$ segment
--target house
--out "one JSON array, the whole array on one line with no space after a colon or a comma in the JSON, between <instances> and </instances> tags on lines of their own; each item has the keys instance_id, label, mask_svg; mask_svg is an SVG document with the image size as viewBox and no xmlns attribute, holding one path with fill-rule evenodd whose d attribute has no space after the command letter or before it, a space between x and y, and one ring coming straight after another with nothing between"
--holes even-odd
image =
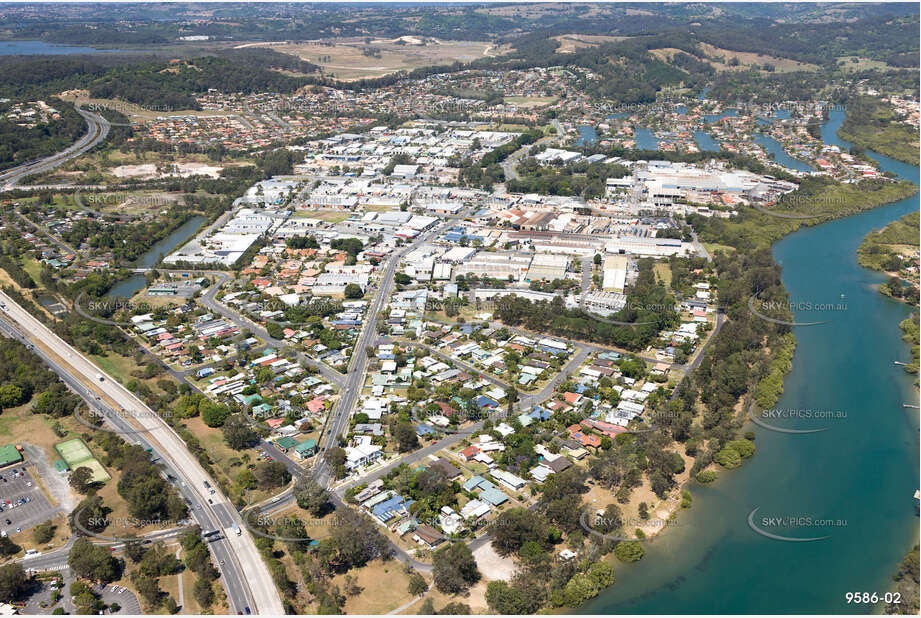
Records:
<instances>
[{"instance_id":1,"label":"house","mask_svg":"<svg viewBox=\"0 0 921 618\"><path fill-rule=\"evenodd\" d=\"M567 428L570 439L579 443L583 447L588 447L597 448L601 446L601 439L596 436L583 433L580 425L576 424Z\"/></svg>"},{"instance_id":2,"label":"house","mask_svg":"<svg viewBox=\"0 0 921 618\"><path fill-rule=\"evenodd\" d=\"M472 460L480 451L476 446L469 446L461 451L458 455L463 461L467 462Z\"/></svg>"},{"instance_id":3,"label":"house","mask_svg":"<svg viewBox=\"0 0 921 618\"><path fill-rule=\"evenodd\" d=\"M370 436L359 436L354 439L355 446L350 446L345 448L346 454L345 468L351 472L359 467L368 465L376 461L381 458L383 454L381 446L372 444Z\"/></svg>"},{"instance_id":4,"label":"house","mask_svg":"<svg viewBox=\"0 0 921 618\"><path fill-rule=\"evenodd\" d=\"M491 507L484 502L478 499L471 500L461 509L460 514L465 520L471 521L475 521L491 512Z\"/></svg>"},{"instance_id":5,"label":"house","mask_svg":"<svg viewBox=\"0 0 921 618\"><path fill-rule=\"evenodd\" d=\"M434 549L439 544L444 541L444 536L436 530L427 524L422 524L415 529L412 538L418 543L430 549Z\"/></svg>"},{"instance_id":6,"label":"house","mask_svg":"<svg viewBox=\"0 0 921 618\"><path fill-rule=\"evenodd\" d=\"M492 470L490 473L498 482L515 491L517 491L526 485L526 481L523 479L513 474L503 470Z\"/></svg>"},{"instance_id":7,"label":"house","mask_svg":"<svg viewBox=\"0 0 921 618\"><path fill-rule=\"evenodd\" d=\"M409 506L413 500L405 500L401 495L393 495L393 496L373 506L370 513L376 518L384 524L393 519L407 515Z\"/></svg>"},{"instance_id":8,"label":"house","mask_svg":"<svg viewBox=\"0 0 921 618\"><path fill-rule=\"evenodd\" d=\"M464 527L464 519L459 515L449 506L443 506L440 511L438 522L443 531L449 535L454 535L461 531Z\"/></svg>"},{"instance_id":9,"label":"house","mask_svg":"<svg viewBox=\"0 0 921 618\"><path fill-rule=\"evenodd\" d=\"M445 458L440 458L427 467L431 469L441 472L446 480L452 480L461 475L461 471L450 463Z\"/></svg>"},{"instance_id":10,"label":"house","mask_svg":"<svg viewBox=\"0 0 921 618\"><path fill-rule=\"evenodd\" d=\"M546 482L546 481L553 472L550 468L542 464L537 466L536 466L530 470L530 474L537 482L542 483Z\"/></svg>"},{"instance_id":11,"label":"house","mask_svg":"<svg viewBox=\"0 0 921 618\"><path fill-rule=\"evenodd\" d=\"M308 439L294 446L295 452L300 459L303 460L315 455L317 451L317 444L315 439Z\"/></svg>"},{"instance_id":12,"label":"house","mask_svg":"<svg viewBox=\"0 0 921 618\"><path fill-rule=\"evenodd\" d=\"M572 463L564 456L559 456L554 459L544 459L546 460L542 463L549 468L555 473L561 472L571 467Z\"/></svg>"},{"instance_id":13,"label":"house","mask_svg":"<svg viewBox=\"0 0 921 618\"><path fill-rule=\"evenodd\" d=\"M374 436L381 436L384 434L382 424L378 423L357 423L354 428L354 433L361 434L368 434Z\"/></svg>"},{"instance_id":14,"label":"house","mask_svg":"<svg viewBox=\"0 0 921 618\"><path fill-rule=\"evenodd\" d=\"M480 499L493 506L499 506L508 501L509 497L497 488L493 486L482 490L479 496Z\"/></svg>"},{"instance_id":15,"label":"house","mask_svg":"<svg viewBox=\"0 0 921 618\"><path fill-rule=\"evenodd\" d=\"M275 446L281 449L282 451L287 453L288 450L294 448L298 445L297 441L293 438L289 436L285 436L280 438L279 438L274 441Z\"/></svg>"}]
</instances>

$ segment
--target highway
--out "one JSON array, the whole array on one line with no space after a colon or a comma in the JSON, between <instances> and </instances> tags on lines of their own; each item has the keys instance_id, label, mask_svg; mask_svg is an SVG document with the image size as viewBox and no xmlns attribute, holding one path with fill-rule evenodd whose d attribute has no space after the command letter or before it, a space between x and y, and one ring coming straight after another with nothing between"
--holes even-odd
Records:
<instances>
[{"instance_id":1,"label":"highway","mask_svg":"<svg viewBox=\"0 0 921 618\"><path fill-rule=\"evenodd\" d=\"M0 315L3 333L29 345L71 389L105 415L106 419L129 441L152 448L167 468L179 481L178 489L190 504L192 513L204 530L225 529L243 523L233 504L221 492L217 483L188 451L183 440L167 423L123 386L116 382L88 359L61 339L43 324L4 294L0 292L0 301L3 305ZM282 614L284 609L273 581L251 537L231 534L210 544L223 579L229 602L234 610L242 611L248 606L253 613ZM205 487L205 481L215 490L212 495Z\"/></svg>"},{"instance_id":2,"label":"highway","mask_svg":"<svg viewBox=\"0 0 921 618\"><path fill-rule=\"evenodd\" d=\"M109 122L99 115L83 110L79 106L75 106L76 111L86 120L88 131L79 140L66 149L42 159L23 164L0 173L0 180L3 190L12 190L24 178L30 175L51 170L65 162L80 155L94 147L107 137L110 127Z\"/></svg>"}]
</instances>

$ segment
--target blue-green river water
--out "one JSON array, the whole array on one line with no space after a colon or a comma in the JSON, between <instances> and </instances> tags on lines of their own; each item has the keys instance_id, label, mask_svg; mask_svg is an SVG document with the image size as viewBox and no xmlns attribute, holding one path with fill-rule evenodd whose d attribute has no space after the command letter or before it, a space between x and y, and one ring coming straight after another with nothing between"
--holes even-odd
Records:
<instances>
[{"instance_id":1,"label":"blue-green river water","mask_svg":"<svg viewBox=\"0 0 921 618\"><path fill-rule=\"evenodd\" d=\"M847 605L845 592L888 590L898 563L918 540L918 515L913 493L919 488L919 410L902 406L919 402L913 379L892 361L908 361L909 352L897 324L910 314L908 307L881 296L873 287L886 277L858 266L855 251L867 233L919 208L918 195L848 218L797 231L772 248L799 323L826 320L826 324L795 327L798 345L777 411L812 410L834 415L821 421L797 412L769 421L778 427L803 429L828 428L816 434L787 434L753 426L758 453L735 472L724 472L712 486L692 485L693 504L662 537L646 544L647 555L638 563L617 568L615 584L582 609L582 613L864 613L881 611L882 605ZM756 525L774 534L792 537L829 536L816 542L784 542L758 535L749 527L748 516L757 507ZM871 153L885 170L918 183L918 168ZM839 111L823 126L824 141L848 147L835 133L845 114ZM776 525L772 517L813 518L812 524ZM806 303L827 305L829 310L816 311ZM815 525L815 519L834 520L834 525Z\"/></svg>"}]
</instances>

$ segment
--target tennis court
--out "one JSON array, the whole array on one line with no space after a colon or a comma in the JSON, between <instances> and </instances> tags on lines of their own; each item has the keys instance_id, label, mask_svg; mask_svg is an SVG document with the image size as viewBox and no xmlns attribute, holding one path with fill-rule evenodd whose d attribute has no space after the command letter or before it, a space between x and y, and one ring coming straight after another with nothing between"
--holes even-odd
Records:
<instances>
[{"instance_id":1,"label":"tennis court","mask_svg":"<svg viewBox=\"0 0 921 618\"><path fill-rule=\"evenodd\" d=\"M55 445L55 449L70 468L72 471L80 467L88 467L92 472L92 481L102 483L106 482L112 478L105 470L101 463L94 458L90 450L81 439L76 438Z\"/></svg>"}]
</instances>

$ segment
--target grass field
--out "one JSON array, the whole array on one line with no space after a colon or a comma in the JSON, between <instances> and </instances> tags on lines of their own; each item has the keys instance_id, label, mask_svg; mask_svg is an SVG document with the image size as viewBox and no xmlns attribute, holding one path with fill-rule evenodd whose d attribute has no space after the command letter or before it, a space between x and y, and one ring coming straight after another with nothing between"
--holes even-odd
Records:
<instances>
[{"instance_id":1,"label":"grass field","mask_svg":"<svg viewBox=\"0 0 921 618\"><path fill-rule=\"evenodd\" d=\"M750 69L754 65L763 65L768 63L774 66L777 73L797 71L814 71L819 69L818 65L804 63L789 59L745 52L739 52L722 49L706 43L701 43L700 48L709 56L722 56L726 62L710 61L710 64L720 71L742 71ZM739 65L735 67L728 66L728 62L734 58L739 61Z\"/></svg>"},{"instance_id":2,"label":"grass field","mask_svg":"<svg viewBox=\"0 0 921 618\"><path fill-rule=\"evenodd\" d=\"M417 68L451 63L455 61L468 62L489 55L492 44L484 42L466 41L442 41L428 38L415 40L424 40L425 44L420 45L398 40L376 39L366 43L364 38L354 37L306 43L270 45L273 50L292 55L321 66L325 75L342 80L352 80L382 76L399 71L409 71ZM365 50L374 50L375 55L365 55Z\"/></svg>"},{"instance_id":3,"label":"grass field","mask_svg":"<svg viewBox=\"0 0 921 618\"><path fill-rule=\"evenodd\" d=\"M507 104L512 104L517 105L520 107L538 107L551 104L556 102L557 97L521 97L514 96L510 97L505 97L503 101Z\"/></svg>"},{"instance_id":4,"label":"grass field","mask_svg":"<svg viewBox=\"0 0 921 618\"><path fill-rule=\"evenodd\" d=\"M603 43L621 41L630 37L599 35L566 34L553 37L552 38L561 44L556 50L560 53L572 53L580 49L596 47Z\"/></svg>"},{"instance_id":5,"label":"grass field","mask_svg":"<svg viewBox=\"0 0 921 618\"><path fill-rule=\"evenodd\" d=\"M337 223L345 220L354 214L350 211L334 210L299 210L294 213L295 218L313 218L332 223Z\"/></svg>"},{"instance_id":6,"label":"grass field","mask_svg":"<svg viewBox=\"0 0 921 618\"><path fill-rule=\"evenodd\" d=\"M408 591L408 578L401 563L395 560L385 561L375 560L364 567L349 574L357 577L357 585L362 589L360 593L348 598L343 609L345 614L385 614L399 607L408 602L413 598ZM345 575L338 575L332 580L343 591Z\"/></svg>"}]
</instances>

